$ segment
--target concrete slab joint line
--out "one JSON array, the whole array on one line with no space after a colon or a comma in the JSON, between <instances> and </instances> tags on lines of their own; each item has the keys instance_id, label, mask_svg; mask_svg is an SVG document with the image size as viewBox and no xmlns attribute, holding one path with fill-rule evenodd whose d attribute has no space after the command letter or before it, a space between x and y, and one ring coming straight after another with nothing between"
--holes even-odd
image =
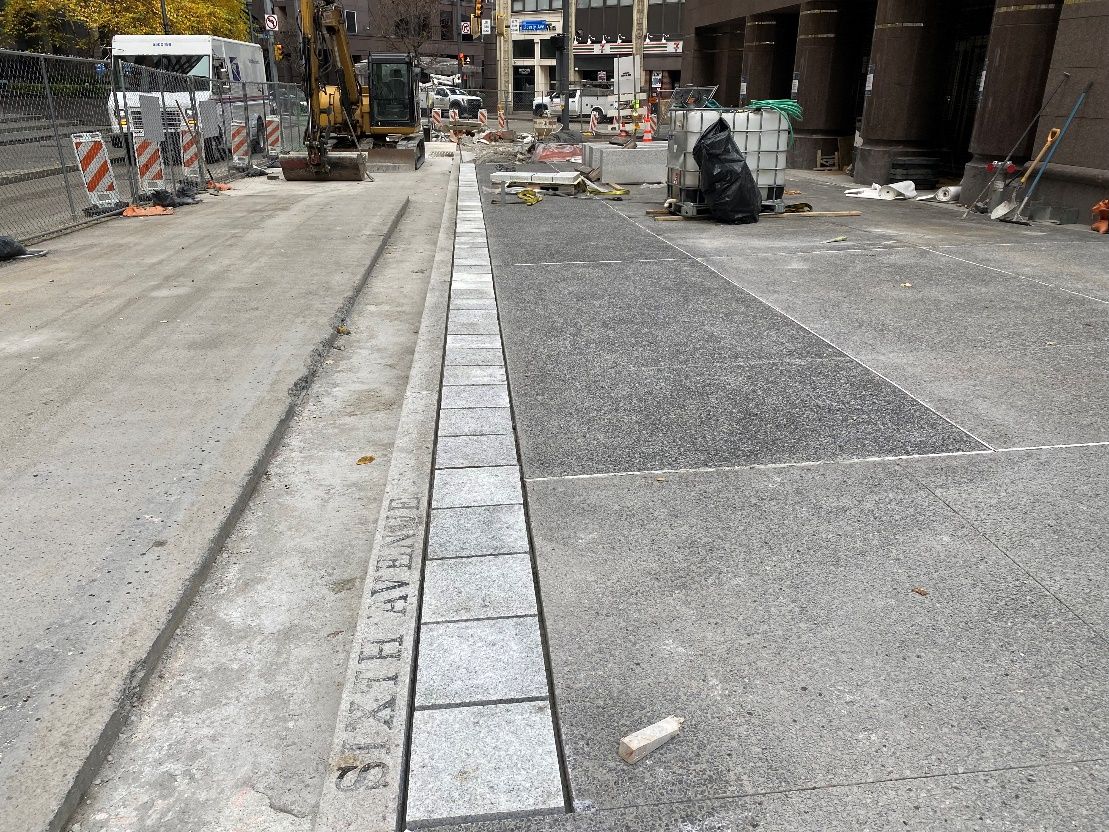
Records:
<instances>
[{"instance_id":1,"label":"concrete slab joint line","mask_svg":"<svg viewBox=\"0 0 1109 832\"><path fill-rule=\"evenodd\" d=\"M439 412L439 426L421 602L417 663L409 749L405 820L409 827L567 811L560 752L556 742L549 669L537 597L493 279L474 166L466 164L459 176L459 202Z\"/></svg>"}]
</instances>

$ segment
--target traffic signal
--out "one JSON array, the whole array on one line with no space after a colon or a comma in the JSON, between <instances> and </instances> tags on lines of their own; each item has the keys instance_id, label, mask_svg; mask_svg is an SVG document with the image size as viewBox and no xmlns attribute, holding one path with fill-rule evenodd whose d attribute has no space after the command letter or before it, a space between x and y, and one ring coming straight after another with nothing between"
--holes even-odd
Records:
<instances>
[{"instance_id":1,"label":"traffic signal","mask_svg":"<svg viewBox=\"0 0 1109 832\"><path fill-rule=\"evenodd\" d=\"M463 64L465 60L465 56L464 53L459 53L457 57L460 64Z\"/></svg>"},{"instance_id":2,"label":"traffic signal","mask_svg":"<svg viewBox=\"0 0 1109 832\"><path fill-rule=\"evenodd\" d=\"M283 60L284 54L284 49L282 44L279 43L274 45L274 52L275 60L279 61Z\"/></svg>"},{"instance_id":3,"label":"traffic signal","mask_svg":"<svg viewBox=\"0 0 1109 832\"><path fill-rule=\"evenodd\" d=\"M475 0L475 5L474 16L480 19L482 15L482 0Z\"/></svg>"}]
</instances>

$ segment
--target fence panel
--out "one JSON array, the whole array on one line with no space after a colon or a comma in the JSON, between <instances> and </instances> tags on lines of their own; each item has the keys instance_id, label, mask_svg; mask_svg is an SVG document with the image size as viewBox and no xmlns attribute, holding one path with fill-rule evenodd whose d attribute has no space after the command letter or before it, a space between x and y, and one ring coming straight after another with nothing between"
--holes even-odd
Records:
<instances>
[{"instance_id":1,"label":"fence panel","mask_svg":"<svg viewBox=\"0 0 1109 832\"><path fill-rule=\"evenodd\" d=\"M0 50L0 153L0 233L28 242L95 220L122 209L132 196L127 153L113 129L113 92L110 62ZM86 179L92 183L92 192L86 189Z\"/></svg>"}]
</instances>

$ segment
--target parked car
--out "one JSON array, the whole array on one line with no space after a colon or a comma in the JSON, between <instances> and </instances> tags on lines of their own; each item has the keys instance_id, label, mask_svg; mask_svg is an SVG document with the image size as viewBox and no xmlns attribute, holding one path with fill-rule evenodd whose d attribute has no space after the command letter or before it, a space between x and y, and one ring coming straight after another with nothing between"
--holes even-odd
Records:
<instances>
[{"instance_id":1,"label":"parked car","mask_svg":"<svg viewBox=\"0 0 1109 832\"><path fill-rule=\"evenodd\" d=\"M469 94L458 88L439 86L433 89L432 96L432 107L444 110L459 110L459 117L477 119L479 110L483 107L483 102L480 96Z\"/></svg>"}]
</instances>

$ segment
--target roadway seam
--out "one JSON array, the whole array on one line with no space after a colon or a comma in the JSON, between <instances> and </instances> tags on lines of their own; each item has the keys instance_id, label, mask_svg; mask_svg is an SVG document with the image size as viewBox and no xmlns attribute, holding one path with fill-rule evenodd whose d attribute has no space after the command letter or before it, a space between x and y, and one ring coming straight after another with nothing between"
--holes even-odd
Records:
<instances>
[{"instance_id":1,"label":"roadway seam","mask_svg":"<svg viewBox=\"0 0 1109 832\"><path fill-rule=\"evenodd\" d=\"M615 806L596 809L597 812L616 812L636 809L686 805L719 801L743 800L751 798L765 797L897 783L932 780L1017 771L1023 771L1101 763L1109 761L1107 757L1073 759L988 768L972 769L866 780L839 782L759 791L712 795L678 800L640 803L629 806Z\"/></svg>"},{"instance_id":2,"label":"roadway seam","mask_svg":"<svg viewBox=\"0 0 1109 832\"><path fill-rule=\"evenodd\" d=\"M1000 553L1031 581L1089 629L1093 635L1109 645L1109 636L1079 613L1058 594L1046 585L1022 563L994 540L970 518L941 496L929 485L901 464L896 465L922 489L927 492L959 518L985 542Z\"/></svg>"},{"instance_id":3,"label":"roadway seam","mask_svg":"<svg viewBox=\"0 0 1109 832\"><path fill-rule=\"evenodd\" d=\"M1026 452L1108 447L1109 441L1103 442L1077 443L1054 445L1014 447L977 450L853 458L767 463L754 463L745 465L658 469L647 469L626 471L557 475L526 478L525 482L532 483L563 480L590 479L625 476L700 473L708 473L720 471L738 471L791 468L809 468L867 463L896 462L976 456L988 456Z\"/></svg>"}]
</instances>

